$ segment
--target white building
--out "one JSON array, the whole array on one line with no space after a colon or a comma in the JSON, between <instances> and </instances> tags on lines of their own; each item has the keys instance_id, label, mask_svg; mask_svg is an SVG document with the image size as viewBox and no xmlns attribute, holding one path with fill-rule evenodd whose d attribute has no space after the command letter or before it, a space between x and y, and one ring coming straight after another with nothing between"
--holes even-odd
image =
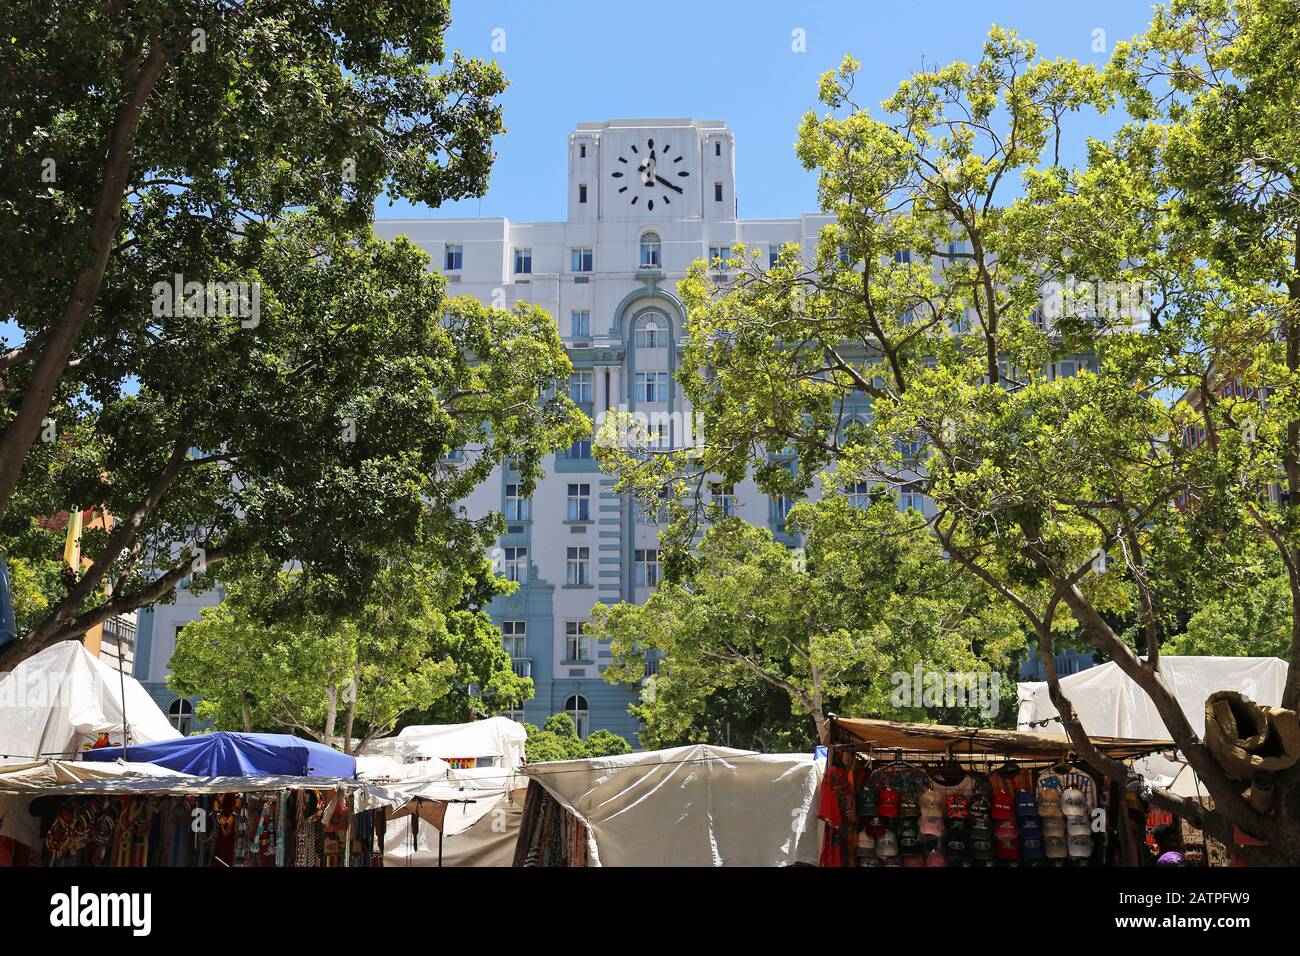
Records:
<instances>
[{"instance_id":1,"label":"white building","mask_svg":"<svg viewBox=\"0 0 1300 956\"><path fill-rule=\"evenodd\" d=\"M548 310L557 320L575 370L569 393L594 420L609 409L668 414L670 422L687 422L690 411L672 378L681 346L684 312L673 290L693 260L727 256L736 242L768 248L773 257L786 243L799 243L810 258L820 229L831 219L821 214L778 220L737 219L734 138L723 122L664 119L583 123L568 136L567 220L519 224L503 218L382 220L374 228L384 239L403 234L424 249L447 277L449 295L469 295L502 308L523 300ZM555 712L570 710L584 732L604 727L630 738L637 729L627 710L636 689L608 685L600 678L610 652L583 639L582 629L595 602L644 601L658 578L657 526L638 519L631 504L610 492L614 479L600 474L586 440L553 460L530 502L518 500L510 473L497 473L465 503L472 515L501 510L509 526L499 543L506 572L522 581L520 590L490 607L521 673L532 675L537 691L521 716L536 723ZM734 511L748 521L781 529L785 507L746 483L734 488Z\"/></svg>"}]
</instances>

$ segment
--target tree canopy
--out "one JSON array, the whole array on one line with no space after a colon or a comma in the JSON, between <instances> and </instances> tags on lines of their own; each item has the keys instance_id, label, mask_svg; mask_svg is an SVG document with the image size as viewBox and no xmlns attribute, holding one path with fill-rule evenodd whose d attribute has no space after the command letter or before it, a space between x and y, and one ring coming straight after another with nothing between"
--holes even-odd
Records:
<instances>
[{"instance_id":1,"label":"tree canopy","mask_svg":"<svg viewBox=\"0 0 1300 956\"><path fill-rule=\"evenodd\" d=\"M795 737L801 724L804 737L793 742L801 750L822 733L829 713L873 713L907 719L924 713L922 702L911 693L915 672L971 675L969 694L949 709L971 724L992 724L1006 698L1015 696L996 670L1013 662L1025 646L1024 629L1009 605L991 600L987 588L944 560L937 542L915 533L924 520L914 512L900 513L888 496L863 509L836 495L796 506L788 522L804 539L804 549L794 553L769 532L733 518L714 523L704 534L679 580L661 584L643 605L596 606L590 633L610 642L612 657L604 676L613 682L645 679L647 653L663 658L641 703L632 708L647 727L642 742L723 742L699 738L719 728L711 706L736 691L745 692L726 711L739 733L745 727L744 705L755 692L754 681L769 686L785 699L786 723L766 729ZM978 673L995 696L976 704ZM908 693L901 699L895 692L904 680Z\"/></svg>"}]
</instances>

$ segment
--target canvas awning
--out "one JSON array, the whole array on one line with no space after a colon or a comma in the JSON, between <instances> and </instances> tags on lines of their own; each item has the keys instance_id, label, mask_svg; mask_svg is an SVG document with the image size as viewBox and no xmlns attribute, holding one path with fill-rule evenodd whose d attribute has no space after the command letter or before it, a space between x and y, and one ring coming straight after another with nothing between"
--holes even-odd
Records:
<instances>
[{"instance_id":1,"label":"canvas awning","mask_svg":"<svg viewBox=\"0 0 1300 956\"><path fill-rule=\"evenodd\" d=\"M1055 734L946 725L907 723L879 720L832 717L830 739L832 744L868 744L880 750L898 749L907 751L940 754L952 751L954 755L985 754L1028 760L1051 760L1059 758L1070 747L1069 740ZM1090 737L1092 743L1102 752L1116 759L1131 759L1174 748L1173 741L1166 739L1135 739L1108 737Z\"/></svg>"}]
</instances>

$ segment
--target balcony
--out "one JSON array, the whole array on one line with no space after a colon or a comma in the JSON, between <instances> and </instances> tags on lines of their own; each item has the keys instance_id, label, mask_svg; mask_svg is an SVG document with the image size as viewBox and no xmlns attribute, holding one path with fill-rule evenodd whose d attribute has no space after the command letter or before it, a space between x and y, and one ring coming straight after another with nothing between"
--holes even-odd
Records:
<instances>
[{"instance_id":1,"label":"balcony","mask_svg":"<svg viewBox=\"0 0 1300 956\"><path fill-rule=\"evenodd\" d=\"M524 678L531 678L531 666L532 662L531 658L512 658L512 669L515 675Z\"/></svg>"}]
</instances>

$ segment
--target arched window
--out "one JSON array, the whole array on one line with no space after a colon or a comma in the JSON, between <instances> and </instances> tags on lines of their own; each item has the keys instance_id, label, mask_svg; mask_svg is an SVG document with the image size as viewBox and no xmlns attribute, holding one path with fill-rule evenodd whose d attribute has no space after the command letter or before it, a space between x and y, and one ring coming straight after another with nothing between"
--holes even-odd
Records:
<instances>
[{"instance_id":1,"label":"arched window","mask_svg":"<svg viewBox=\"0 0 1300 956\"><path fill-rule=\"evenodd\" d=\"M648 232L642 235L640 242L640 264L642 268L661 268L661 241L659 235L654 232Z\"/></svg>"},{"instance_id":2,"label":"arched window","mask_svg":"<svg viewBox=\"0 0 1300 956\"><path fill-rule=\"evenodd\" d=\"M565 702L564 710L573 720L579 737L583 738L587 736L589 717L589 709L588 702L584 695L571 695Z\"/></svg>"},{"instance_id":3,"label":"arched window","mask_svg":"<svg viewBox=\"0 0 1300 956\"><path fill-rule=\"evenodd\" d=\"M637 349L654 348L662 348L667 346L667 319L662 313L652 312L638 318L635 325L634 344Z\"/></svg>"},{"instance_id":4,"label":"arched window","mask_svg":"<svg viewBox=\"0 0 1300 956\"><path fill-rule=\"evenodd\" d=\"M168 718L172 725L183 735L187 736L191 733L193 725L193 707L190 701L184 698L178 698L169 705L168 712Z\"/></svg>"}]
</instances>

